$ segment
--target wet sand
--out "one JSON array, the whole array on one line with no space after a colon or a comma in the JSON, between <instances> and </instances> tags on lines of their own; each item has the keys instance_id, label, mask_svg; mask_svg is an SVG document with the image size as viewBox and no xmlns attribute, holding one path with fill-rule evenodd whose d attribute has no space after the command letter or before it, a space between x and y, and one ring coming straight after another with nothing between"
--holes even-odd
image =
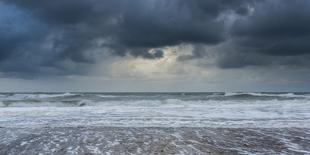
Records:
<instances>
[{"instance_id":1,"label":"wet sand","mask_svg":"<svg viewBox=\"0 0 310 155\"><path fill-rule=\"evenodd\" d=\"M145 128L123 127L60 127L48 128L0 128L0 155L19 154L27 155L32 154L109 154L123 155L132 154L184 154L188 155L193 154L203 155L214 154L214 155L221 154L310 154L310 129L306 128L212 128L181 128L165 128L149 127Z\"/></svg>"}]
</instances>

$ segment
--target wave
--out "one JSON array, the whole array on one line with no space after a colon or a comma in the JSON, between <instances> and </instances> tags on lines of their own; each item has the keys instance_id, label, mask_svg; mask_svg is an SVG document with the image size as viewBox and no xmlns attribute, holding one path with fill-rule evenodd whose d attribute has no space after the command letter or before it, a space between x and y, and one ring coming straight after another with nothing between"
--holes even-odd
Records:
<instances>
[{"instance_id":1,"label":"wave","mask_svg":"<svg viewBox=\"0 0 310 155\"><path fill-rule=\"evenodd\" d=\"M77 94L67 93L63 93L61 94L39 94L37 95L39 99L40 98L48 98L63 97L76 96L80 96Z\"/></svg>"},{"instance_id":2,"label":"wave","mask_svg":"<svg viewBox=\"0 0 310 155\"><path fill-rule=\"evenodd\" d=\"M287 93L226 93L223 95L227 97L244 98L250 98L252 97L270 99L270 98L287 99L305 98L309 98L310 100L310 96L307 94L303 94Z\"/></svg>"},{"instance_id":3,"label":"wave","mask_svg":"<svg viewBox=\"0 0 310 155\"><path fill-rule=\"evenodd\" d=\"M83 99L85 100L75 100L53 101L41 101L37 100L15 101L4 101L0 102L0 107L109 107L109 106L113 107L117 106L124 107L178 107L192 107L214 105L220 106L223 105L232 105L230 106L242 105L246 106L253 105L265 104L266 106L271 105L277 105L282 106L285 104L296 104L303 103L310 104L310 100L302 100L298 99L292 100L280 100L276 99L270 100L253 100L251 101L247 100L241 101L243 100L185 100L176 99L156 100L124 100L102 101L97 101L89 100Z\"/></svg>"},{"instance_id":4,"label":"wave","mask_svg":"<svg viewBox=\"0 0 310 155\"><path fill-rule=\"evenodd\" d=\"M33 100L35 101L29 100L25 101L4 101L0 102L0 107L79 107L88 106L92 106L95 104L90 104L90 102L84 101L69 101L53 102L43 101L39 101Z\"/></svg>"},{"instance_id":5,"label":"wave","mask_svg":"<svg viewBox=\"0 0 310 155\"><path fill-rule=\"evenodd\" d=\"M114 98L119 96L113 95L98 95L99 97L104 98Z\"/></svg>"},{"instance_id":6,"label":"wave","mask_svg":"<svg viewBox=\"0 0 310 155\"><path fill-rule=\"evenodd\" d=\"M170 106L178 106L200 104L207 104L220 103L222 102L214 101L200 101L196 100L186 101L178 99L153 100L119 100L97 101L84 99L80 100L73 100L51 101L46 101L40 100L29 99L25 100L7 100L0 102L0 107L99 107L116 106L145 107L149 107Z\"/></svg>"},{"instance_id":7,"label":"wave","mask_svg":"<svg viewBox=\"0 0 310 155\"><path fill-rule=\"evenodd\" d=\"M139 96L124 94L111 94L71 93L41 93L35 94L20 93L18 94L1 94L0 99L0 107L25 107L32 106L37 107L41 106L54 107L76 107L99 106L105 106L109 105L112 106L116 105L141 106L167 106L176 105L180 106L206 104L231 104L240 103L244 102L250 104L254 103L258 103L262 101L270 101L269 104L282 103L282 101L295 102L310 102L310 94L304 93L202 93L194 94L196 93L178 94L139 94Z\"/></svg>"},{"instance_id":8,"label":"wave","mask_svg":"<svg viewBox=\"0 0 310 155\"><path fill-rule=\"evenodd\" d=\"M61 102L26 103L20 102L14 103L5 108L0 108L0 119L1 125L25 125L29 126L32 123L39 125L46 125L47 121L51 125L61 126L64 125L72 125L76 124L81 125L100 125L104 126L108 125L135 126L135 127L148 125L151 126L176 126L180 127L187 126L195 127L200 126L233 127L231 126L240 127L284 127L298 127L305 126L309 127L310 109L310 100L305 101L297 100L257 100L249 102L244 102L236 100L231 100L217 101L213 100L203 101L185 101L177 99L169 99L165 100L146 100L116 101L96 102L88 100ZM12 119L19 120L12 124Z\"/></svg>"},{"instance_id":9,"label":"wave","mask_svg":"<svg viewBox=\"0 0 310 155\"><path fill-rule=\"evenodd\" d=\"M6 96L6 98L4 99L11 100L20 100L35 99L39 99L37 100L42 99L55 98L66 97L70 97L79 96L78 94L66 93L57 93L53 94L55 93L47 94L49 93L45 94L29 94L25 93L27 94L14 94Z\"/></svg>"}]
</instances>

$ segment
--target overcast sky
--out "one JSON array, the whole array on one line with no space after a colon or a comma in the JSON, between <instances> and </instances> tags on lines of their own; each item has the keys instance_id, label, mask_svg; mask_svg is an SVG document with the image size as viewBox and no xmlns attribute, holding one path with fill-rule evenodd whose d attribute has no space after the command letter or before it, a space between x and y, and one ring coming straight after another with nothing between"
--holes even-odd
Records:
<instances>
[{"instance_id":1,"label":"overcast sky","mask_svg":"<svg viewBox=\"0 0 310 155\"><path fill-rule=\"evenodd\" d=\"M310 91L310 0L305 0L0 0L0 91Z\"/></svg>"}]
</instances>

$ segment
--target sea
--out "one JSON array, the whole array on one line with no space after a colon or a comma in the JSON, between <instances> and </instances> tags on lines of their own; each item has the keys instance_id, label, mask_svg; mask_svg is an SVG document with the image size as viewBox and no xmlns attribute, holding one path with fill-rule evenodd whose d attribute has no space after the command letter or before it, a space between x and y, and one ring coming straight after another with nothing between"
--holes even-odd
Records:
<instances>
[{"instance_id":1,"label":"sea","mask_svg":"<svg viewBox=\"0 0 310 155\"><path fill-rule=\"evenodd\" d=\"M62 93L39 93L0 93L0 154L108 154L183 154L187 155L194 154L304 154L310 154L310 93L304 92L295 93L291 92L280 93L260 92L251 93L243 92L234 93L222 92L205 92L135 93L124 92L120 93L76 93L72 92Z\"/></svg>"}]
</instances>

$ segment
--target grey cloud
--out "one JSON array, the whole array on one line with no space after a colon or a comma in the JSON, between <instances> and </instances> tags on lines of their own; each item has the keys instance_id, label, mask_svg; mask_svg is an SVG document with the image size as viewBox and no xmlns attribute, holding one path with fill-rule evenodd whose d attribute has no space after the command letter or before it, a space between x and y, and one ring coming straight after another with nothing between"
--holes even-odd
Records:
<instances>
[{"instance_id":1,"label":"grey cloud","mask_svg":"<svg viewBox=\"0 0 310 155\"><path fill-rule=\"evenodd\" d=\"M304 60L310 53L310 47L309 43L310 37L310 2L306 0L298 0L294 1L286 0L266 0L262 1L242 0L145 0L119 0L115 1L107 0L67 0L59 1L43 0L39 1L31 0L0 0L0 33L0 71L8 74L29 73L34 75L51 74L83 74L88 69L81 69L101 61L100 57L106 53L118 56L130 55L150 59L162 58L164 54L161 49L165 47L186 44L191 44L196 47L192 54L178 58L182 61L199 58L208 59L208 51L204 50L203 46L218 46L224 48L218 48L216 64L222 68L240 68L248 66L286 65L307 67L308 63ZM220 17L232 15L237 18L232 27L225 27L227 20ZM13 21L10 25L6 25L9 21Z\"/></svg>"},{"instance_id":2,"label":"grey cloud","mask_svg":"<svg viewBox=\"0 0 310 155\"><path fill-rule=\"evenodd\" d=\"M249 52L253 52L262 53L269 55L279 55L277 56L293 55L310 54L310 46L309 42L310 36L310 2L306 0L298 0L294 1L286 0L270 0L263 3L256 5L255 9L252 15L248 16L247 18L241 19L237 21L232 29L233 36L235 36L235 43L240 46L241 50Z\"/></svg>"},{"instance_id":3,"label":"grey cloud","mask_svg":"<svg viewBox=\"0 0 310 155\"><path fill-rule=\"evenodd\" d=\"M216 50L216 64L221 68L241 68L249 66L266 67L274 65L281 66L285 66L288 68L306 68L310 66L309 57L310 59L310 2L307 0L298 0L294 1L286 0L266 0L254 3L250 6L252 11L250 11L247 15L237 19L229 30L230 38L225 42L220 44ZM186 57L192 59L204 57L194 51L192 55ZM202 49L202 55L208 55L208 51Z\"/></svg>"},{"instance_id":4,"label":"grey cloud","mask_svg":"<svg viewBox=\"0 0 310 155\"><path fill-rule=\"evenodd\" d=\"M58 72L63 73L74 74L79 71L66 70L62 71L65 68L72 68L65 66L61 66L62 62L71 61L78 64L87 64L96 63L97 59L89 56L91 51L96 51L100 53L109 51L114 55L122 56L129 54L134 56L152 59L163 57L163 52L159 48L186 43L219 44L225 40L224 25L224 21L219 19L219 16L225 13L232 12L242 15L248 14L248 0L233 0L229 1L223 0L196 0L192 1L184 0L138 0L134 1L128 0L120 0L116 1L106 0L69 0L57 1L43 0L39 1L33 0L1 0L0 4L2 8L9 8L10 11L1 10L1 14L4 15L0 21L0 30L2 34L0 37L0 71L5 72L30 72L31 74L44 71L49 72L53 74ZM14 16L13 28L8 31L2 27ZM18 29L26 29L22 32L16 31ZM23 18L27 15L27 20Z\"/></svg>"},{"instance_id":5,"label":"grey cloud","mask_svg":"<svg viewBox=\"0 0 310 155\"><path fill-rule=\"evenodd\" d=\"M148 51L144 49L136 49L130 52L132 54L130 55L138 56L136 57L141 56L144 58L153 59L162 58L164 54L164 52L163 51L158 49L154 50L150 50Z\"/></svg>"},{"instance_id":6,"label":"grey cloud","mask_svg":"<svg viewBox=\"0 0 310 155\"><path fill-rule=\"evenodd\" d=\"M185 61L199 58L203 58L207 57L208 51L204 45L199 44L195 44L194 46L193 44L193 51L192 49L191 54L186 55L182 55L178 57L178 60L181 61Z\"/></svg>"},{"instance_id":7,"label":"grey cloud","mask_svg":"<svg viewBox=\"0 0 310 155\"><path fill-rule=\"evenodd\" d=\"M220 51L222 53L217 62L220 68L240 68L250 66L258 66L262 67L271 66L284 66L288 69L297 68L308 68L310 64L309 60L310 56L310 46L309 42L310 38L310 2L306 0L288 1L290 0L270 0L254 5L253 13L245 18L237 20L231 30L232 38L230 43Z\"/></svg>"}]
</instances>

